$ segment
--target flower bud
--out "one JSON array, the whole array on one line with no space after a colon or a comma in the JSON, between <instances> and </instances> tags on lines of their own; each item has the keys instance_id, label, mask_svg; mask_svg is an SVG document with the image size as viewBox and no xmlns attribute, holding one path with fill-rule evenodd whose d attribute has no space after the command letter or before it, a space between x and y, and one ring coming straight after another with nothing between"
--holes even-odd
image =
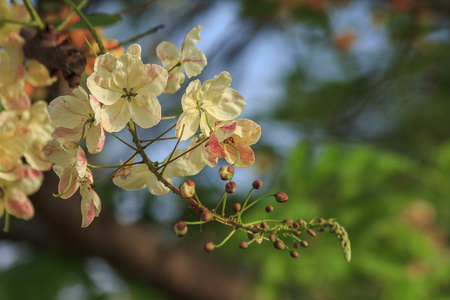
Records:
<instances>
[{"instance_id":1,"label":"flower bud","mask_svg":"<svg viewBox=\"0 0 450 300\"><path fill-rule=\"evenodd\" d=\"M261 180L255 180L252 184L253 188L257 190L261 188L263 183Z\"/></svg>"},{"instance_id":2,"label":"flower bud","mask_svg":"<svg viewBox=\"0 0 450 300\"><path fill-rule=\"evenodd\" d=\"M293 247L297 249L297 247L298 249L300 245L299 242L294 242L293 245Z\"/></svg>"},{"instance_id":3,"label":"flower bud","mask_svg":"<svg viewBox=\"0 0 450 300\"><path fill-rule=\"evenodd\" d=\"M298 237L299 235L300 237L301 231L297 230L296 231L295 230L293 234Z\"/></svg>"},{"instance_id":4,"label":"flower bud","mask_svg":"<svg viewBox=\"0 0 450 300\"><path fill-rule=\"evenodd\" d=\"M180 221L174 225L173 230L176 236L177 235L178 237L182 237L186 235L188 231L188 227L185 222L181 221Z\"/></svg>"},{"instance_id":5,"label":"flower bud","mask_svg":"<svg viewBox=\"0 0 450 300\"><path fill-rule=\"evenodd\" d=\"M210 210L207 209L203 211L201 215L201 220L207 222L211 221L213 218L213 217Z\"/></svg>"},{"instance_id":6,"label":"flower bud","mask_svg":"<svg viewBox=\"0 0 450 300\"><path fill-rule=\"evenodd\" d=\"M215 244L214 246L213 242L207 242L204 247L204 250L207 252L212 252L215 248Z\"/></svg>"},{"instance_id":7,"label":"flower bud","mask_svg":"<svg viewBox=\"0 0 450 300\"><path fill-rule=\"evenodd\" d=\"M311 237L316 237L316 232L309 228L308 227L307 232Z\"/></svg>"},{"instance_id":8,"label":"flower bud","mask_svg":"<svg viewBox=\"0 0 450 300\"><path fill-rule=\"evenodd\" d=\"M269 240L272 242L274 242L276 240L276 236L273 234L272 234L269 236Z\"/></svg>"},{"instance_id":9,"label":"flower bud","mask_svg":"<svg viewBox=\"0 0 450 300\"><path fill-rule=\"evenodd\" d=\"M229 194L233 194L235 192L236 188L236 183L234 182L231 182L227 183L225 187L225 191Z\"/></svg>"},{"instance_id":10,"label":"flower bud","mask_svg":"<svg viewBox=\"0 0 450 300\"><path fill-rule=\"evenodd\" d=\"M242 241L239 246L241 249L247 249L248 247L248 242L246 241Z\"/></svg>"},{"instance_id":11,"label":"flower bud","mask_svg":"<svg viewBox=\"0 0 450 300\"><path fill-rule=\"evenodd\" d=\"M248 232L247 235L248 239L251 240L255 238L254 234Z\"/></svg>"},{"instance_id":12,"label":"flower bud","mask_svg":"<svg viewBox=\"0 0 450 300\"><path fill-rule=\"evenodd\" d=\"M274 247L279 250L283 250L285 249L285 245L283 241L279 240L276 240L274 243Z\"/></svg>"},{"instance_id":13,"label":"flower bud","mask_svg":"<svg viewBox=\"0 0 450 300\"><path fill-rule=\"evenodd\" d=\"M265 210L268 214L269 213L273 211L273 206L269 205L268 204L265 208Z\"/></svg>"},{"instance_id":14,"label":"flower bud","mask_svg":"<svg viewBox=\"0 0 450 300\"><path fill-rule=\"evenodd\" d=\"M219 175L222 180L228 180L232 179L232 178L234 174L234 170L233 166L229 165L231 166L222 166L219 170Z\"/></svg>"},{"instance_id":15,"label":"flower bud","mask_svg":"<svg viewBox=\"0 0 450 300\"><path fill-rule=\"evenodd\" d=\"M268 225L266 221L264 221L261 223L261 227L265 229L266 227L267 229Z\"/></svg>"},{"instance_id":16,"label":"flower bud","mask_svg":"<svg viewBox=\"0 0 450 300\"><path fill-rule=\"evenodd\" d=\"M241 204L239 203L234 203L232 207L232 210L235 212L239 212L241 209Z\"/></svg>"},{"instance_id":17,"label":"flower bud","mask_svg":"<svg viewBox=\"0 0 450 300\"><path fill-rule=\"evenodd\" d=\"M285 220L284 218L283 223L293 223L294 221L292 219L288 218L286 219Z\"/></svg>"},{"instance_id":18,"label":"flower bud","mask_svg":"<svg viewBox=\"0 0 450 300\"><path fill-rule=\"evenodd\" d=\"M297 251L291 251L290 254L292 258L298 258L298 256L299 256Z\"/></svg>"},{"instance_id":19,"label":"flower bud","mask_svg":"<svg viewBox=\"0 0 450 300\"><path fill-rule=\"evenodd\" d=\"M282 192L278 192L274 195L276 200L276 201L280 203L284 203L288 201L288 197L286 193Z\"/></svg>"},{"instance_id":20,"label":"flower bud","mask_svg":"<svg viewBox=\"0 0 450 300\"><path fill-rule=\"evenodd\" d=\"M180 184L179 189L181 194L183 198L188 199L192 198L195 194L195 183L193 180L189 179L187 179L187 180Z\"/></svg>"},{"instance_id":21,"label":"flower bud","mask_svg":"<svg viewBox=\"0 0 450 300\"><path fill-rule=\"evenodd\" d=\"M301 246L305 248L309 247L308 243L307 242L303 240L301 243Z\"/></svg>"}]
</instances>

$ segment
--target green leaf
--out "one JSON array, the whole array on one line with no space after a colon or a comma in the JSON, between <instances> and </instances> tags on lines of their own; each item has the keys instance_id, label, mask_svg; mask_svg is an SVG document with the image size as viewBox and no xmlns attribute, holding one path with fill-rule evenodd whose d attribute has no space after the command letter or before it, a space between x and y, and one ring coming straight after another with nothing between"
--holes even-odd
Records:
<instances>
[{"instance_id":1,"label":"green leaf","mask_svg":"<svg viewBox=\"0 0 450 300\"><path fill-rule=\"evenodd\" d=\"M120 16L107 14L99 13L95 13L86 16L90 23L95 27L104 27L111 26L120 22L121 22L122 18ZM88 27L81 20L70 26L70 29L84 29Z\"/></svg>"}]
</instances>

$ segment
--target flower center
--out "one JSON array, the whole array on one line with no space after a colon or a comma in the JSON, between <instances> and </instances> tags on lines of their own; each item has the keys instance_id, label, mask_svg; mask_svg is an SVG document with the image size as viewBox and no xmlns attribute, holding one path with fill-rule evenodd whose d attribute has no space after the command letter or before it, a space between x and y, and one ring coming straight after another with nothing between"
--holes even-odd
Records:
<instances>
[{"instance_id":1,"label":"flower center","mask_svg":"<svg viewBox=\"0 0 450 300\"><path fill-rule=\"evenodd\" d=\"M123 90L124 94L120 97L123 98L127 98L127 101L130 102L132 101L131 97L135 97L139 94L135 92L133 92L134 88L130 88L129 92L127 89L128 88L123 88Z\"/></svg>"},{"instance_id":2,"label":"flower center","mask_svg":"<svg viewBox=\"0 0 450 300\"><path fill-rule=\"evenodd\" d=\"M233 137L230 137L226 139L223 141L223 143L232 145L233 144L235 143Z\"/></svg>"}]
</instances>

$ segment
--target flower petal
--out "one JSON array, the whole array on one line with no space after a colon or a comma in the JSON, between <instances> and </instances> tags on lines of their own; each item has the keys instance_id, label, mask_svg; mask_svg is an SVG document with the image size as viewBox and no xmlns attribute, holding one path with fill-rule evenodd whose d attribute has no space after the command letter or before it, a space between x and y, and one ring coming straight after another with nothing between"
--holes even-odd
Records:
<instances>
[{"instance_id":1,"label":"flower petal","mask_svg":"<svg viewBox=\"0 0 450 300\"><path fill-rule=\"evenodd\" d=\"M82 221L82 229L90 225L95 217L97 217L101 211L101 201L97 193L93 190L91 186L87 184L82 184L80 188L80 193L82 197L81 205Z\"/></svg>"},{"instance_id":2,"label":"flower petal","mask_svg":"<svg viewBox=\"0 0 450 300\"><path fill-rule=\"evenodd\" d=\"M143 94L139 93L130 103L130 107L131 119L136 122L136 124L143 128L148 128L152 127L156 125L160 122L161 118L161 106L158 100L155 95L151 94Z\"/></svg>"},{"instance_id":3,"label":"flower petal","mask_svg":"<svg viewBox=\"0 0 450 300\"><path fill-rule=\"evenodd\" d=\"M190 110L182 113L179 118L177 122L176 129L176 136L181 140L186 140L193 136L196 132L199 126L200 119L199 117L199 113L195 110Z\"/></svg>"},{"instance_id":4,"label":"flower petal","mask_svg":"<svg viewBox=\"0 0 450 300\"><path fill-rule=\"evenodd\" d=\"M180 55L176 46L172 43L165 41L163 41L157 46L156 51L158 57L161 61L163 65L166 70L170 70L179 62L180 56Z\"/></svg>"},{"instance_id":5,"label":"flower petal","mask_svg":"<svg viewBox=\"0 0 450 300\"><path fill-rule=\"evenodd\" d=\"M131 114L129 105L125 99L121 99L112 105L104 105L101 110L101 118L103 123L103 127L105 131L110 132L117 132L123 129L131 118Z\"/></svg>"},{"instance_id":6,"label":"flower petal","mask_svg":"<svg viewBox=\"0 0 450 300\"><path fill-rule=\"evenodd\" d=\"M206 105L205 103L205 107L208 113L214 117L219 120L230 120L234 119L239 116L242 112L246 104L245 99L235 90L231 88L226 88L223 93L219 95L212 101Z\"/></svg>"},{"instance_id":7,"label":"flower petal","mask_svg":"<svg viewBox=\"0 0 450 300\"><path fill-rule=\"evenodd\" d=\"M5 209L12 215L18 218L28 220L33 217L35 212L32 204L25 193L18 189L14 188L10 190L5 194Z\"/></svg>"},{"instance_id":8,"label":"flower petal","mask_svg":"<svg viewBox=\"0 0 450 300\"><path fill-rule=\"evenodd\" d=\"M141 163L140 165L128 167L124 167L119 170L119 172L115 173L112 180L115 185L119 187L128 191L132 191L142 189L147 186L150 177L152 173L148 169L147 165Z\"/></svg>"},{"instance_id":9,"label":"flower petal","mask_svg":"<svg viewBox=\"0 0 450 300\"><path fill-rule=\"evenodd\" d=\"M102 127L102 124L99 124L99 125L91 127L88 132L86 136L86 145L89 152L89 153L94 154L101 152L104 146L105 140L105 133Z\"/></svg>"},{"instance_id":10,"label":"flower petal","mask_svg":"<svg viewBox=\"0 0 450 300\"><path fill-rule=\"evenodd\" d=\"M126 52L128 54L134 55L141 59L141 54L142 50L140 45L138 44L133 44L129 46Z\"/></svg>"}]
</instances>

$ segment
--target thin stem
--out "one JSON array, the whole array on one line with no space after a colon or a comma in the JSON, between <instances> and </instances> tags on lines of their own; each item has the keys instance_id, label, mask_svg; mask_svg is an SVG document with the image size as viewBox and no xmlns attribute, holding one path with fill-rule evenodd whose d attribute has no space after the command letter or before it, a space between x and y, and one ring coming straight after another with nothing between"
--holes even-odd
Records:
<instances>
[{"instance_id":1,"label":"thin stem","mask_svg":"<svg viewBox=\"0 0 450 300\"><path fill-rule=\"evenodd\" d=\"M206 141L210 139L208 138L210 137L206 138L198 144L182 153L171 160L168 161L163 165L158 168L164 167L163 166L172 162L193 150L198 147Z\"/></svg>"},{"instance_id":2,"label":"thin stem","mask_svg":"<svg viewBox=\"0 0 450 300\"><path fill-rule=\"evenodd\" d=\"M111 132L108 133L110 134L117 139L129 147L135 151L137 151L137 149L128 143L126 142L122 139L113 133Z\"/></svg>"},{"instance_id":3,"label":"thin stem","mask_svg":"<svg viewBox=\"0 0 450 300\"><path fill-rule=\"evenodd\" d=\"M261 200L265 198L273 196L275 194L267 194L269 195L265 195L257 199L247 206L243 208L242 209L240 212L241 214L246 210L248 209L255 204Z\"/></svg>"},{"instance_id":4,"label":"thin stem","mask_svg":"<svg viewBox=\"0 0 450 300\"><path fill-rule=\"evenodd\" d=\"M105 54L107 53L104 47L103 43L94 27L93 26L87 18L81 11L72 1L68 0L63 0L66 4L70 6L78 15L80 18L85 24L97 43L99 47L100 51L101 54Z\"/></svg>"},{"instance_id":5,"label":"thin stem","mask_svg":"<svg viewBox=\"0 0 450 300\"><path fill-rule=\"evenodd\" d=\"M168 120L173 119L176 117L174 116L169 116L167 117L162 117L161 120Z\"/></svg>"},{"instance_id":6,"label":"thin stem","mask_svg":"<svg viewBox=\"0 0 450 300\"><path fill-rule=\"evenodd\" d=\"M161 24L153 28L131 38L125 41L119 43L113 47L108 49L108 50L112 50L120 47L127 44L133 43L140 39L141 38L153 33L157 32L159 29L164 28L164 25Z\"/></svg>"},{"instance_id":7,"label":"thin stem","mask_svg":"<svg viewBox=\"0 0 450 300\"><path fill-rule=\"evenodd\" d=\"M159 141L170 140L179 139L176 137L172 137L168 138L159 138L159 139L157 138L155 139L141 140L141 142L152 142Z\"/></svg>"},{"instance_id":8,"label":"thin stem","mask_svg":"<svg viewBox=\"0 0 450 300\"><path fill-rule=\"evenodd\" d=\"M69 189L71 186L72 179L73 175L73 170L74 166L73 165L70 171L69 182L67 186L63 192L57 195L55 194L53 194L53 198L54 196L55 198L63 196Z\"/></svg>"},{"instance_id":9,"label":"thin stem","mask_svg":"<svg viewBox=\"0 0 450 300\"><path fill-rule=\"evenodd\" d=\"M215 211L217 211L218 208L223 199L227 193L225 192L227 191L224 191L221 197L214 210Z\"/></svg>"},{"instance_id":10,"label":"thin stem","mask_svg":"<svg viewBox=\"0 0 450 300\"><path fill-rule=\"evenodd\" d=\"M236 229L233 229L230 233L220 244L214 246L217 248L221 247L223 245L233 236L236 231Z\"/></svg>"},{"instance_id":11,"label":"thin stem","mask_svg":"<svg viewBox=\"0 0 450 300\"><path fill-rule=\"evenodd\" d=\"M197 194L194 194L194 196L196 200L198 203L198 204L202 205L201 201L199 200L201 199L199 199Z\"/></svg>"},{"instance_id":12,"label":"thin stem","mask_svg":"<svg viewBox=\"0 0 450 300\"><path fill-rule=\"evenodd\" d=\"M134 159L134 157L139 153L137 152L136 152L127 160L122 165L117 168L112 172L105 177L98 181L96 181L92 184L94 185L98 184L113 176L116 172L122 168L122 166L127 164L130 160Z\"/></svg>"},{"instance_id":13,"label":"thin stem","mask_svg":"<svg viewBox=\"0 0 450 300\"><path fill-rule=\"evenodd\" d=\"M144 146L142 147L145 149L156 141L160 139L159 138L165 135L166 134L176 126L176 124L175 124L172 126L164 132L157 137L152 141Z\"/></svg>"},{"instance_id":14,"label":"thin stem","mask_svg":"<svg viewBox=\"0 0 450 300\"><path fill-rule=\"evenodd\" d=\"M199 225L207 223L208 222L202 221L193 221L189 222L185 221L184 223L187 225Z\"/></svg>"},{"instance_id":15,"label":"thin stem","mask_svg":"<svg viewBox=\"0 0 450 300\"><path fill-rule=\"evenodd\" d=\"M60 23L56 29L56 32L62 31L65 27L70 21L73 16L75 15L75 11L72 11L64 20L64 21ZM86 5L89 0L83 0L78 4L77 8L80 10Z\"/></svg>"},{"instance_id":16,"label":"thin stem","mask_svg":"<svg viewBox=\"0 0 450 300\"><path fill-rule=\"evenodd\" d=\"M98 166L92 165L88 163L87 165L92 168L119 168L119 169L123 167L136 165L141 164L144 162L142 161L138 162L136 162L128 164L117 165L113 166Z\"/></svg>"},{"instance_id":17,"label":"thin stem","mask_svg":"<svg viewBox=\"0 0 450 300\"><path fill-rule=\"evenodd\" d=\"M32 145L30 148L30 149L33 155L41 161L44 162L49 162L46 158L42 157L39 153L37 153L33 147Z\"/></svg>"},{"instance_id":18,"label":"thin stem","mask_svg":"<svg viewBox=\"0 0 450 300\"><path fill-rule=\"evenodd\" d=\"M168 158L168 160L169 162L172 157L178 146L180 142L180 139L178 139L173 149ZM162 176L164 172L167 167L168 164L165 164L161 172L161 174ZM182 136L184 131L185 125L183 124L181 136Z\"/></svg>"},{"instance_id":19,"label":"thin stem","mask_svg":"<svg viewBox=\"0 0 450 300\"><path fill-rule=\"evenodd\" d=\"M220 215L224 216L225 214L225 209L227 197L228 194L226 192L225 195L223 199L222 212L222 214Z\"/></svg>"},{"instance_id":20,"label":"thin stem","mask_svg":"<svg viewBox=\"0 0 450 300\"><path fill-rule=\"evenodd\" d=\"M37 12L31 3L30 0L25 0L23 1L26 8L32 17L36 24L40 29L44 29L45 25L44 24L40 18Z\"/></svg>"},{"instance_id":21,"label":"thin stem","mask_svg":"<svg viewBox=\"0 0 450 300\"><path fill-rule=\"evenodd\" d=\"M3 232L7 233L8 232L9 232L10 219L10 215L6 209L5 211L5 219L4 223Z\"/></svg>"}]
</instances>

